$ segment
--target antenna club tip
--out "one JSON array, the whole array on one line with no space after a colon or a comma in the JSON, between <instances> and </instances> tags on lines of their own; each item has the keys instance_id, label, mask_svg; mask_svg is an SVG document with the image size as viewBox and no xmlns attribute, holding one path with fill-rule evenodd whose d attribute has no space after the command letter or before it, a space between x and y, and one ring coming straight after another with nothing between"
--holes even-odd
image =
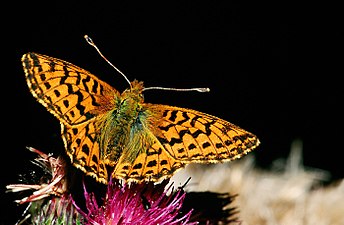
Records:
<instances>
[{"instance_id":1,"label":"antenna club tip","mask_svg":"<svg viewBox=\"0 0 344 225\"><path fill-rule=\"evenodd\" d=\"M200 92L210 92L210 88L198 88L197 90Z\"/></svg>"},{"instance_id":2,"label":"antenna club tip","mask_svg":"<svg viewBox=\"0 0 344 225\"><path fill-rule=\"evenodd\" d=\"M88 35L84 35L84 37L88 44L92 45L93 46L94 46L94 42L93 41Z\"/></svg>"}]
</instances>

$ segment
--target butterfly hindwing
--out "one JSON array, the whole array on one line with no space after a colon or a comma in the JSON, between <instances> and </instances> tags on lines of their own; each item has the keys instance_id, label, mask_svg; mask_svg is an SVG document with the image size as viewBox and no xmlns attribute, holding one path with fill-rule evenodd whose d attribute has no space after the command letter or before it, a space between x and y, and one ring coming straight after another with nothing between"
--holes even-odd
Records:
<instances>
[{"instance_id":1,"label":"butterfly hindwing","mask_svg":"<svg viewBox=\"0 0 344 225\"><path fill-rule=\"evenodd\" d=\"M129 181L140 182L144 180L147 181L154 181L154 182L162 180L162 179L171 177L174 173L185 166L184 164L170 156L161 144L161 143L157 141L145 152L139 154L133 163L129 163L123 162L118 163L114 169L112 176L116 178L121 178Z\"/></svg>"},{"instance_id":2,"label":"butterfly hindwing","mask_svg":"<svg viewBox=\"0 0 344 225\"><path fill-rule=\"evenodd\" d=\"M98 181L106 184L108 180L108 174L105 162L101 159L101 155L100 151L99 144L96 140L97 136L94 125L95 125L93 117L88 123L84 123L71 127L62 123L61 124L61 131L67 155L69 156L74 166L80 169L88 175L92 176Z\"/></svg>"}]
</instances>

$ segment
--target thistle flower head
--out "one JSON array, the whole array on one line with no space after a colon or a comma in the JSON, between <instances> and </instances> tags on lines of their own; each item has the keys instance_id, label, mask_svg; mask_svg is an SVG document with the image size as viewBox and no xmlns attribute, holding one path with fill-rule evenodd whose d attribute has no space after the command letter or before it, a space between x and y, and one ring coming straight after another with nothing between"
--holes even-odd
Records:
<instances>
[{"instance_id":1,"label":"thistle flower head","mask_svg":"<svg viewBox=\"0 0 344 225\"><path fill-rule=\"evenodd\" d=\"M45 198L49 196L61 196L65 193L67 188L66 183L64 179L65 175L65 169L63 160L60 158L55 158L40 151L31 147L27 147L30 151L35 153L39 156L32 162L48 173L50 177L48 178L41 179L42 184L10 184L5 187L10 191L15 192L19 192L27 190L35 190L31 195L20 200L16 200L17 203L21 204L36 201Z\"/></svg>"},{"instance_id":2,"label":"thistle flower head","mask_svg":"<svg viewBox=\"0 0 344 225\"><path fill-rule=\"evenodd\" d=\"M192 210L184 214L181 211L183 201L186 193L181 188L176 191L171 190L171 186L165 188L167 181L157 184L151 182L143 183L133 183L129 184L120 182L116 180L110 180L107 191L106 197L100 207L93 193L88 193L85 187L84 189L84 193L86 200L86 208L87 212L85 212L75 205L80 213L85 217L87 225L98 225L137 224L154 225L158 224L181 225L193 225L199 223L190 221Z\"/></svg>"},{"instance_id":3,"label":"thistle flower head","mask_svg":"<svg viewBox=\"0 0 344 225\"><path fill-rule=\"evenodd\" d=\"M20 204L28 203L28 207L23 214L29 213L17 223L20 224L31 217L31 224L46 224L52 225L75 224L80 222L81 218L75 209L70 196L67 192L67 183L65 177L65 164L61 157L55 158L40 151L34 148L29 147L28 149L32 152L36 153L38 157L34 159L33 163L38 166L44 171L46 176L40 177L40 184L11 184L6 186L8 191L15 192L32 191L32 194L19 200L14 201Z\"/></svg>"}]
</instances>

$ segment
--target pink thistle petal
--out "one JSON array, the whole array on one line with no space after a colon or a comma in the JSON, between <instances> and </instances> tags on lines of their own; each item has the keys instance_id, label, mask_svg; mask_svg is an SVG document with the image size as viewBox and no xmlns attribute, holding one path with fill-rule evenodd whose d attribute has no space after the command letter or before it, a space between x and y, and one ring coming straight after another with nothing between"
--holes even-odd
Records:
<instances>
[{"instance_id":1,"label":"pink thistle petal","mask_svg":"<svg viewBox=\"0 0 344 225\"><path fill-rule=\"evenodd\" d=\"M189 222L192 210L181 217L177 217L181 214L180 210L186 194L180 189L173 193L171 190L171 186L164 190L164 188L167 182L159 184L148 183L134 184L121 184L112 180L109 181L106 197L103 202L103 205L99 206L93 194L89 194L84 186L84 194L86 201L86 205L87 213L82 211L79 207L74 204L80 214L84 216L87 222L86 224L99 225L136 224L155 225L157 224L164 225L170 224L175 225L188 225L199 224L196 222ZM166 195L168 191L171 191L170 195Z\"/></svg>"}]
</instances>

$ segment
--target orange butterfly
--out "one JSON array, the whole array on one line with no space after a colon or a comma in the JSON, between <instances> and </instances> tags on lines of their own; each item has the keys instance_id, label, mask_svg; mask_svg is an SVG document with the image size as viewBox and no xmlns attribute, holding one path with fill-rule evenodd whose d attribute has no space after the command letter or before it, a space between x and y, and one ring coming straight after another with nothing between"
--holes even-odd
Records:
<instances>
[{"instance_id":1,"label":"orange butterfly","mask_svg":"<svg viewBox=\"0 0 344 225\"><path fill-rule=\"evenodd\" d=\"M66 151L73 165L100 182L107 184L109 172L116 178L134 182L149 181L157 181L170 177L178 170L190 163L214 163L235 160L250 152L260 144L256 136L225 120L195 110L165 105L145 103L142 94L144 89L143 82L133 81L130 88L121 93L89 72L66 61L31 52L23 55L22 60L28 86L33 96L50 112L60 120L62 137Z\"/></svg>"}]
</instances>

